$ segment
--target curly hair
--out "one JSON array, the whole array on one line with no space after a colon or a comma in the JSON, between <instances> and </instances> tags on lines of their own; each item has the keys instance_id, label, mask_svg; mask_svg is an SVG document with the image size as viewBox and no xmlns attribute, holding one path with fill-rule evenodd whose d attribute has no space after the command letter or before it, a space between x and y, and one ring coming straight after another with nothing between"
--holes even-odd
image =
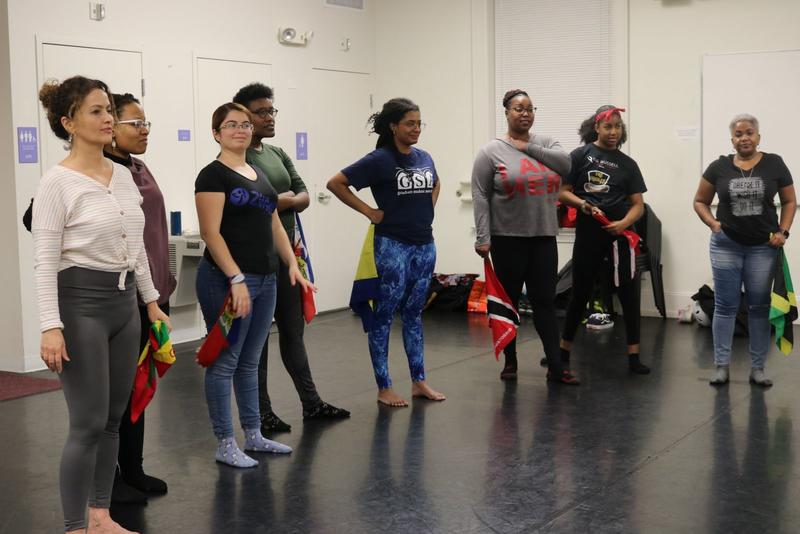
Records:
<instances>
[{"instance_id":1,"label":"curly hair","mask_svg":"<svg viewBox=\"0 0 800 534\"><path fill-rule=\"evenodd\" d=\"M239 104L246 107L255 100L266 98L270 100L274 100L274 93L273 89L259 82L254 82L241 88L233 97L232 102Z\"/></svg>"},{"instance_id":2,"label":"curly hair","mask_svg":"<svg viewBox=\"0 0 800 534\"><path fill-rule=\"evenodd\" d=\"M616 108L612 105L605 105L598 108L596 112L582 122L578 130L579 136L583 144L589 144L594 142L598 139L598 135L595 129L597 115L607 110ZM622 132L617 146L620 147L627 141L627 128L624 122L622 122Z\"/></svg>"},{"instance_id":3,"label":"curly hair","mask_svg":"<svg viewBox=\"0 0 800 534\"><path fill-rule=\"evenodd\" d=\"M368 124L372 125L372 133L378 134L378 140L376 144L376 148L387 147L395 148L394 136L390 125L399 123L407 112L419 111L419 107L409 99L405 98L394 98L384 103L380 112L373 114L368 120Z\"/></svg>"},{"instance_id":4,"label":"curly hair","mask_svg":"<svg viewBox=\"0 0 800 534\"><path fill-rule=\"evenodd\" d=\"M83 76L74 76L61 82L54 79L46 81L39 90L39 99L46 111L49 124L52 130L57 137L64 140L69 140L69 134L61 123L61 117L73 118L74 114L80 107L87 95L97 88L109 95L112 107L112 115L115 115L113 101L108 85L99 80L87 78Z\"/></svg>"}]
</instances>

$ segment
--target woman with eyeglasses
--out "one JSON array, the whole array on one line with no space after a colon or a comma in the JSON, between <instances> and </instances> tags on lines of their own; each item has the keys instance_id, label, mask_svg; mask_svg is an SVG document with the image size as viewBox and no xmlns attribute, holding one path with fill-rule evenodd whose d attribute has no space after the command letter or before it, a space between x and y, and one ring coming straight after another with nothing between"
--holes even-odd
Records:
<instances>
[{"instance_id":1,"label":"woman with eyeglasses","mask_svg":"<svg viewBox=\"0 0 800 534\"><path fill-rule=\"evenodd\" d=\"M250 112L240 104L228 103L216 109L212 116L212 134L220 146L220 153L216 159L200 171L195 183L195 197L201 235L206 244L206 249L198 267L196 289L203 316L209 333L214 326L229 294L233 311L240 320L237 339L205 371L205 393L214 433L218 439L217 461L237 468L254 467L259 463L240 449L235 439L230 407L231 385L235 391L241 424L245 435L244 450L256 452L291 453L291 447L267 439L261 434L258 395L258 365L263 346L267 338L275 307L277 256L287 265L290 284L315 289L300 273L291 245L278 216L276 192L260 169L246 162L246 151L251 142L253 126Z\"/></svg>"},{"instance_id":2,"label":"woman with eyeglasses","mask_svg":"<svg viewBox=\"0 0 800 534\"><path fill-rule=\"evenodd\" d=\"M440 191L440 182L431 155L415 146L425 124L421 123L419 107L407 98L394 98L384 104L381 111L370 117L373 132L378 134L376 149L329 179L328 189L344 203L369 219L374 226L374 261L379 280L378 296L368 334L368 344L378 390L377 403L392 407L406 407L408 402L394 391L388 369L389 334L395 311L399 310L403 324L403 338L412 381L412 395L442 402L446 397L428 385L425 379L422 313L436 258L436 251L432 231L434 208ZM371 207L352 192L351 186L359 190L369 186L378 208Z\"/></svg>"},{"instance_id":3,"label":"woman with eyeglasses","mask_svg":"<svg viewBox=\"0 0 800 534\"><path fill-rule=\"evenodd\" d=\"M60 463L61 496L66 532L130 532L114 522L108 512L118 452L120 419L131 394L137 361L140 320L137 308L137 289L146 305L149 321L164 320L169 326L169 319L157 304L160 296L152 281L143 238L145 215L140 207L141 196L128 168L104 158L103 147L112 141L114 121L113 105L108 87L102 81L76 76L60 82L47 82L38 93L54 135L66 141L67 157L43 176L34 200L32 222L38 302L41 327L41 357L49 369L58 373L69 412L69 432Z\"/></svg>"},{"instance_id":4,"label":"woman with eyeglasses","mask_svg":"<svg viewBox=\"0 0 800 534\"><path fill-rule=\"evenodd\" d=\"M797 203L791 172L778 154L759 151L760 131L758 118L748 114L735 115L729 124L730 138L735 154L722 155L707 167L700 180L694 200L694 208L699 217L710 229L710 257L714 283L714 309L712 328L716 372L710 380L710 385L723 386L729 382L733 335L743 287L748 311L749 348L751 365L749 380L751 384L770 388L774 383L765 375L764 368L769 350L771 330L769 320L772 284L779 249L785 245L796 213ZM716 194L719 202L715 215L709 208ZM773 203L777 194L781 206L779 218Z\"/></svg>"},{"instance_id":5,"label":"woman with eyeglasses","mask_svg":"<svg viewBox=\"0 0 800 534\"><path fill-rule=\"evenodd\" d=\"M275 117L278 111L273 104L273 89L260 83L252 83L240 89L232 100L250 109L254 124L254 134L247 152L247 161L262 170L278 194L278 210L280 219L291 242L295 242L295 214L304 211L309 205L310 201L306 186L296 170L291 158L279 147L261 141L275 136ZM304 321L302 305L302 295L298 287L290 285L286 266L280 265L277 274L277 295L275 318L279 339L280 356L302 402L304 421L348 418L351 412L332 405L322 400L312 377L304 339ZM265 342L259 365L259 400L262 423L262 433L273 432L289 432L292 428L274 412L268 390L268 343Z\"/></svg>"},{"instance_id":6,"label":"woman with eyeglasses","mask_svg":"<svg viewBox=\"0 0 800 534\"><path fill-rule=\"evenodd\" d=\"M536 110L529 96L523 89L507 91L502 100L508 127L506 135L491 141L478 152L473 166L472 193L476 232L475 252L482 257L491 256L498 279L516 308L524 283L533 309L534 326L542 342L548 368L547 381L577 386L580 382L560 360L558 347L558 328L555 312L555 301L558 257L556 239L558 232L556 206L561 178L570 171L569 157L558 142L551 137L532 133ZM502 380L516 379L518 367L515 339L504 348L505 364L500 376Z\"/></svg>"},{"instance_id":7,"label":"woman with eyeglasses","mask_svg":"<svg viewBox=\"0 0 800 534\"><path fill-rule=\"evenodd\" d=\"M129 169L142 197L142 210L145 215L145 221L143 239L153 284L160 294L157 304L165 314L169 314L169 299L177 284L169 269L168 236L166 213L163 196L152 174L143 161L132 156L146 152L150 127L140 103L132 94L111 94L116 112L116 118L111 142L103 150L105 157ZM120 423L120 440L118 458L118 472L115 478L111 499L115 503L145 503L148 494L163 494L167 492L167 485L163 480L144 474L143 467L144 411L135 424L130 421L130 401ZM147 342L151 324L145 304L139 299L139 314L141 325L139 348L140 353Z\"/></svg>"},{"instance_id":8,"label":"woman with eyeglasses","mask_svg":"<svg viewBox=\"0 0 800 534\"><path fill-rule=\"evenodd\" d=\"M578 209L572 259L572 273L573 285L560 343L562 359L568 362L575 334L585 313L598 272L602 267L604 258L610 255L613 243L642 216L644 209L643 193L647 191L641 171L634 160L618 149L627 140L627 131L621 116L624 109L608 105L601 107L580 125L579 134L584 145L571 152L572 167L561 188L560 201ZM636 275L626 281L621 278L617 293L622 307L626 333L629 371L634 374L648 374L651 369L640 361L640 295ZM610 220L610 224L602 224L595 218L595 214L604 215Z\"/></svg>"}]
</instances>

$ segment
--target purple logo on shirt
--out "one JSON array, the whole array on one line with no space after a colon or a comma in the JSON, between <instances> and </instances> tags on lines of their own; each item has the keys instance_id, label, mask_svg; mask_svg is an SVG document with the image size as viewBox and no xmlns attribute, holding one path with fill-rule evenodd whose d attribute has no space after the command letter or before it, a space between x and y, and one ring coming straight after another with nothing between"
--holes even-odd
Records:
<instances>
[{"instance_id":1,"label":"purple logo on shirt","mask_svg":"<svg viewBox=\"0 0 800 534\"><path fill-rule=\"evenodd\" d=\"M249 194L247 190L243 188L237 188L232 190L230 194L229 199L231 203L237 206L243 206L247 204L249 199Z\"/></svg>"}]
</instances>

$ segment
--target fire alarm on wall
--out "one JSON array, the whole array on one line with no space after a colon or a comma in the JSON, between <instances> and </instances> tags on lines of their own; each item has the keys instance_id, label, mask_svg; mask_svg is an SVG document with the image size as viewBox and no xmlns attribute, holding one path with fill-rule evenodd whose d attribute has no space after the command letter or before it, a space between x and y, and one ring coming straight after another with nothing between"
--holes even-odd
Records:
<instances>
[{"instance_id":1,"label":"fire alarm on wall","mask_svg":"<svg viewBox=\"0 0 800 534\"><path fill-rule=\"evenodd\" d=\"M286 28L280 28L278 32L278 39L281 44L296 46L306 46L313 35L312 31L301 33L291 26Z\"/></svg>"}]
</instances>

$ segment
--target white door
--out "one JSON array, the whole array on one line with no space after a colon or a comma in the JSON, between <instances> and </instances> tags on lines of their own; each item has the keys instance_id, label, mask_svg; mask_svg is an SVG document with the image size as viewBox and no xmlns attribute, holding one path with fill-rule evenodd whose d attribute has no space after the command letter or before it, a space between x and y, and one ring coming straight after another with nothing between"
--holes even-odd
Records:
<instances>
[{"instance_id":1,"label":"white door","mask_svg":"<svg viewBox=\"0 0 800 534\"><path fill-rule=\"evenodd\" d=\"M75 46L53 43L42 43L41 62L42 63L40 85L49 79L64 80L75 75L101 80L107 84L112 93L130 93L141 100L142 80L142 54L138 51L133 51ZM46 112L42 111L40 117L40 130L45 135L41 135L42 169L47 170L65 158L67 154L64 148L64 141L55 137L51 130L47 121Z\"/></svg>"},{"instance_id":2,"label":"white door","mask_svg":"<svg viewBox=\"0 0 800 534\"><path fill-rule=\"evenodd\" d=\"M337 172L372 150L377 138L368 134L366 122L371 112L371 91L372 79L370 74L314 69L312 75L312 90L311 103L314 120L309 143L309 162L313 170L313 182L308 180L307 185L312 196L310 212L313 228L308 237L310 251L318 288L317 308L322 311L347 307L360 251L369 222L365 217L357 213L330 195L326 188L327 180ZM364 200L374 206L371 194L367 188L358 194Z\"/></svg>"},{"instance_id":3,"label":"white door","mask_svg":"<svg viewBox=\"0 0 800 534\"><path fill-rule=\"evenodd\" d=\"M253 62L196 57L195 74L195 161L196 173L219 155L219 147L211 134L211 118L214 110L221 105L232 101L233 97L240 88L252 82L259 82L269 86L272 82L272 68L270 64Z\"/></svg>"}]
</instances>

